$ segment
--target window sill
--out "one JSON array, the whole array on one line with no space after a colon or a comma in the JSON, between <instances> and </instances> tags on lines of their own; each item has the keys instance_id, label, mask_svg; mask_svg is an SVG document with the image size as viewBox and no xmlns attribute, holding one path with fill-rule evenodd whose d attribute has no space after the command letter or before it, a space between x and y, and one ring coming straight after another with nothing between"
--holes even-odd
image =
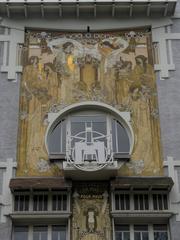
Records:
<instances>
[{"instance_id":1,"label":"window sill","mask_svg":"<svg viewBox=\"0 0 180 240\"><path fill-rule=\"evenodd\" d=\"M49 222L56 223L66 223L70 216L71 216L71 212L62 212L58 211L54 212L46 211L48 212L43 211L41 212L16 212L12 213L9 215L13 222L26 224L27 223L40 223L38 222L45 223L51 223Z\"/></svg>"},{"instance_id":2,"label":"window sill","mask_svg":"<svg viewBox=\"0 0 180 240\"><path fill-rule=\"evenodd\" d=\"M138 211L132 210L128 210L130 211L124 210L126 211L113 211L111 212L111 216L115 219L117 219L117 221L121 221L121 220L129 222L130 220L142 222L143 223L147 221L149 222L152 221L153 223L164 222L164 223L168 222L168 220L174 213L168 210L157 211L149 210L136 210Z\"/></svg>"}]
</instances>

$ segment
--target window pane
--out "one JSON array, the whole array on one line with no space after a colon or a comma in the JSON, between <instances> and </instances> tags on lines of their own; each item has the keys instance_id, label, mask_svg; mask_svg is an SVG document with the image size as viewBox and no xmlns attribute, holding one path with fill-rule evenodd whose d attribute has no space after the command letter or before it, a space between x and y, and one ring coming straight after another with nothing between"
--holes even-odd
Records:
<instances>
[{"instance_id":1,"label":"window pane","mask_svg":"<svg viewBox=\"0 0 180 240\"><path fill-rule=\"evenodd\" d=\"M20 196L15 196L14 209L14 211L18 211L19 197Z\"/></svg>"},{"instance_id":2,"label":"window pane","mask_svg":"<svg viewBox=\"0 0 180 240\"><path fill-rule=\"evenodd\" d=\"M118 122L117 123L117 131L118 147L118 152L129 152L129 148L130 146L129 142L129 138L126 131L122 125Z\"/></svg>"},{"instance_id":3,"label":"window pane","mask_svg":"<svg viewBox=\"0 0 180 240\"><path fill-rule=\"evenodd\" d=\"M52 226L52 240L66 240L66 227L64 226Z\"/></svg>"},{"instance_id":4,"label":"window pane","mask_svg":"<svg viewBox=\"0 0 180 240\"><path fill-rule=\"evenodd\" d=\"M139 196L140 210L144 210L144 202L143 195L141 193Z\"/></svg>"},{"instance_id":5,"label":"window pane","mask_svg":"<svg viewBox=\"0 0 180 240\"><path fill-rule=\"evenodd\" d=\"M112 138L113 150L114 152L118 152L118 148L116 138L117 137L116 134L116 122L114 119L112 122Z\"/></svg>"},{"instance_id":6,"label":"window pane","mask_svg":"<svg viewBox=\"0 0 180 240\"><path fill-rule=\"evenodd\" d=\"M148 231L148 225L135 225L134 228L135 231Z\"/></svg>"},{"instance_id":7,"label":"window pane","mask_svg":"<svg viewBox=\"0 0 180 240\"><path fill-rule=\"evenodd\" d=\"M147 194L145 194L144 197L144 204L145 210L148 210L149 208L149 199Z\"/></svg>"},{"instance_id":8,"label":"window pane","mask_svg":"<svg viewBox=\"0 0 180 240\"><path fill-rule=\"evenodd\" d=\"M33 229L33 240L47 240L47 226L35 226Z\"/></svg>"},{"instance_id":9,"label":"window pane","mask_svg":"<svg viewBox=\"0 0 180 240\"><path fill-rule=\"evenodd\" d=\"M157 204L157 195L153 194L153 206L154 210L157 210L158 209Z\"/></svg>"},{"instance_id":10,"label":"window pane","mask_svg":"<svg viewBox=\"0 0 180 240\"><path fill-rule=\"evenodd\" d=\"M124 239L122 240L130 240L130 233L128 232L124 232Z\"/></svg>"},{"instance_id":11,"label":"window pane","mask_svg":"<svg viewBox=\"0 0 180 240\"><path fill-rule=\"evenodd\" d=\"M14 229L14 240L28 240L28 227L27 226L23 226L19 227L15 226Z\"/></svg>"},{"instance_id":12,"label":"window pane","mask_svg":"<svg viewBox=\"0 0 180 240\"><path fill-rule=\"evenodd\" d=\"M164 209L167 210L168 208L167 195L165 194L163 195Z\"/></svg>"},{"instance_id":13,"label":"window pane","mask_svg":"<svg viewBox=\"0 0 180 240\"><path fill-rule=\"evenodd\" d=\"M122 239L123 240L130 240L130 238L129 225L116 225L115 228L115 236L116 238L114 239L118 240Z\"/></svg>"},{"instance_id":14,"label":"window pane","mask_svg":"<svg viewBox=\"0 0 180 240\"><path fill-rule=\"evenodd\" d=\"M60 153L60 146L61 132L62 134L61 127L61 123L59 123L53 130L50 135L48 143L49 143L49 149L50 153Z\"/></svg>"},{"instance_id":15,"label":"window pane","mask_svg":"<svg viewBox=\"0 0 180 240\"><path fill-rule=\"evenodd\" d=\"M46 195L34 195L33 198L33 210L36 211L47 211L48 201L48 196Z\"/></svg>"},{"instance_id":16,"label":"window pane","mask_svg":"<svg viewBox=\"0 0 180 240\"><path fill-rule=\"evenodd\" d=\"M56 207L57 200L57 196L55 195L53 195L52 200L52 210L57 210L57 205Z\"/></svg>"},{"instance_id":17,"label":"window pane","mask_svg":"<svg viewBox=\"0 0 180 240\"><path fill-rule=\"evenodd\" d=\"M158 198L159 211L160 210L164 209L163 208L162 199L162 197L159 193Z\"/></svg>"},{"instance_id":18,"label":"window pane","mask_svg":"<svg viewBox=\"0 0 180 240\"><path fill-rule=\"evenodd\" d=\"M43 209L43 195L39 195L38 197L39 201L38 202L39 206L37 210L42 211Z\"/></svg>"},{"instance_id":19,"label":"window pane","mask_svg":"<svg viewBox=\"0 0 180 240\"><path fill-rule=\"evenodd\" d=\"M155 224L154 226L154 230L157 231L167 231L167 225L165 224Z\"/></svg>"},{"instance_id":20,"label":"window pane","mask_svg":"<svg viewBox=\"0 0 180 240\"><path fill-rule=\"evenodd\" d=\"M126 210L130 210L130 204L129 195L127 193L125 196L126 208Z\"/></svg>"},{"instance_id":21,"label":"window pane","mask_svg":"<svg viewBox=\"0 0 180 240\"><path fill-rule=\"evenodd\" d=\"M92 113L93 114L84 113L84 116L83 113L78 115L77 115L75 117L75 115L71 117L71 122L75 123L76 122L85 122L83 123L88 122L105 122L106 120L106 115L101 113L100 112L98 116L98 112L97 115Z\"/></svg>"},{"instance_id":22,"label":"window pane","mask_svg":"<svg viewBox=\"0 0 180 240\"><path fill-rule=\"evenodd\" d=\"M101 133L105 135L107 134L106 131L106 121L103 121L99 122L93 122L93 126L92 124L93 128L93 131L96 131Z\"/></svg>"},{"instance_id":23,"label":"window pane","mask_svg":"<svg viewBox=\"0 0 180 240\"><path fill-rule=\"evenodd\" d=\"M81 132L85 131L86 127L92 127L92 130L95 131L96 131L105 135L107 134L106 125L106 117L104 116L94 116L88 115L90 116L75 116L71 117L71 135L73 135L73 136ZM97 137L97 136L94 132L93 137Z\"/></svg>"},{"instance_id":24,"label":"window pane","mask_svg":"<svg viewBox=\"0 0 180 240\"><path fill-rule=\"evenodd\" d=\"M112 122L112 134L113 144L113 148L114 152L129 152L130 145L129 140L129 136L128 138L127 132L124 128L117 120L113 119Z\"/></svg>"},{"instance_id":25,"label":"window pane","mask_svg":"<svg viewBox=\"0 0 180 240\"><path fill-rule=\"evenodd\" d=\"M58 200L57 205L57 210L61 210L62 208L62 197L63 196L59 195L57 197Z\"/></svg>"},{"instance_id":26,"label":"window pane","mask_svg":"<svg viewBox=\"0 0 180 240\"><path fill-rule=\"evenodd\" d=\"M37 196L35 196L37 195L33 196L33 210L36 211L37 211Z\"/></svg>"},{"instance_id":27,"label":"window pane","mask_svg":"<svg viewBox=\"0 0 180 240\"><path fill-rule=\"evenodd\" d=\"M115 227L116 231L129 231L129 225L116 225Z\"/></svg>"},{"instance_id":28,"label":"window pane","mask_svg":"<svg viewBox=\"0 0 180 240\"><path fill-rule=\"evenodd\" d=\"M50 153L60 153L65 152L66 133L66 122L63 120L57 124L52 131L49 136L48 140L48 144Z\"/></svg>"},{"instance_id":29,"label":"window pane","mask_svg":"<svg viewBox=\"0 0 180 240\"><path fill-rule=\"evenodd\" d=\"M168 236L167 232L155 232L154 235L154 240L168 240Z\"/></svg>"},{"instance_id":30,"label":"window pane","mask_svg":"<svg viewBox=\"0 0 180 240\"><path fill-rule=\"evenodd\" d=\"M141 237L140 232L135 232L134 235L134 240L141 240Z\"/></svg>"},{"instance_id":31,"label":"window pane","mask_svg":"<svg viewBox=\"0 0 180 240\"><path fill-rule=\"evenodd\" d=\"M121 210L124 210L124 195L122 193L120 196L121 206Z\"/></svg>"},{"instance_id":32,"label":"window pane","mask_svg":"<svg viewBox=\"0 0 180 240\"><path fill-rule=\"evenodd\" d=\"M115 209L118 210L120 209L119 202L119 195L117 194L115 194Z\"/></svg>"},{"instance_id":33,"label":"window pane","mask_svg":"<svg viewBox=\"0 0 180 240\"><path fill-rule=\"evenodd\" d=\"M139 206L138 195L134 195L134 209L137 210L139 209Z\"/></svg>"},{"instance_id":34,"label":"window pane","mask_svg":"<svg viewBox=\"0 0 180 240\"><path fill-rule=\"evenodd\" d=\"M46 195L42 196L44 197L44 202L43 209L41 210L46 211L47 211L48 205L48 196Z\"/></svg>"},{"instance_id":35,"label":"window pane","mask_svg":"<svg viewBox=\"0 0 180 240\"><path fill-rule=\"evenodd\" d=\"M63 209L61 210L65 210L63 211L67 210L67 195L63 195Z\"/></svg>"},{"instance_id":36,"label":"window pane","mask_svg":"<svg viewBox=\"0 0 180 240\"><path fill-rule=\"evenodd\" d=\"M23 211L24 201L24 196L22 194L20 197L19 207L19 211Z\"/></svg>"},{"instance_id":37,"label":"window pane","mask_svg":"<svg viewBox=\"0 0 180 240\"><path fill-rule=\"evenodd\" d=\"M123 240L122 237L122 232L115 232L115 239L118 240Z\"/></svg>"},{"instance_id":38,"label":"window pane","mask_svg":"<svg viewBox=\"0 0 180 240\"><path fill-rule=\"evenodd\" d=\"M142 240L148 240L149 239L148 236L148 232L142 232Z\"/></svg>"},{"instance_id":39,"label":"window pane","mask_svg":"<svg viewBox=\"0 0 180 240\"><path fill-rule=\"evenodd\" d=\"M25 209L23 210L28 211L29 209L29 196L26 195L25 198Z\"/></svg>"},{"instance_id":40,"label":"window pane","mask_svg":"<svg viewBox=\"0 0 180 240\"><path fill-rule=\"evenodd\" d=\"M56 194L58 195L53 195L52 207L53 211L66 211L67 209L67 195L65 194Z\"/></svg>"},{"instance_id":41,"label":"window pane","mask_svg":"<svg viewBox=\"0 0 180 240\"><path fill-rule=\"evenodd\" d=\"M82 133L80 132L84 132L85 130L85 123L83 122L71 122L71 135L74 136L75 136L79 133L81 133L82 134L80 134L77 136L83 139L85 139L85 133ZM71 147L75 147L74 146L76 142L80 142L81 140L81 139L75 138L73 138L71 142Z\"/></svg>"},{"instance_id":42,"label":"window pane","mask_svg":"<svg viewBox=\"0 0 180 240\"><path fill-rule=\"evenodd\" d=\"M71 135L73 135L73 136L81 132L85 131L85 123L83 122L71 122Z\"/></svg>"},{"instance_id":43,"label":"window pane","mask_svg":"<svg viewBox=\"0 0 180 240\"><path fill-rule=\"evenodd\" d=\"M64 120L62 123L62 128L61 132L62 130L61 143L61 149L62 147L61 151L65 153L66 151L66 123Z\"/></svg>"}]
</instances>

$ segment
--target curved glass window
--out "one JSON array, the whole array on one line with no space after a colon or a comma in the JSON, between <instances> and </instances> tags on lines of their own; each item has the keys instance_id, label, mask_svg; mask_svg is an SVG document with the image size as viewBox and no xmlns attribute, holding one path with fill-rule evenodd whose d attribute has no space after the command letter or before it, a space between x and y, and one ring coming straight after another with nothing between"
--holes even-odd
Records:
<instances>
[{"instance_id":1,"label":"curved glass window","mask_svg":"<svg viewBox=\"0 0 180 240\"><path fill-rule=\"evenodd\" d=\"M113 152L118 153L127 153L129 152L130 146L129 137L127 135L127 131L118 120L114 119L112 121L112 134L113 148Z\"/></svg>"},{"instance_id":2,"label":"curved glass window","mask_svg":"<svg viewBox=\"0 0 180 240\"><path fill-rule=\"evenodd\" d=\"M84 141L88 146L94 143L101 148L103 142L104 151L107 151L103 154L108 154L108 152L119 153L129 153L130 149L130 143L128 134L127 130L120 121L110 114L102 111L80 111L75 113L69 114L57 123L50 131L48 135L48 146L49 154L60 154L69 152L69 154L75 154L73 149L79 147ZM91 158L93 161L93 157L86 155L87 160Z\"/></svg>"},{"instance_id":3,"label":"curved glass window","mask_svg":"<svg viewBox=\"0 0 180 240\"><path fill-rule=\"evenodd\" d=\"M48 138L48 142L49 152L50 154L54 154L65 153L66 151L66 121L62 120L61 121L57 123L53 129L51 131Z\"/></svg>"}]
</instances>

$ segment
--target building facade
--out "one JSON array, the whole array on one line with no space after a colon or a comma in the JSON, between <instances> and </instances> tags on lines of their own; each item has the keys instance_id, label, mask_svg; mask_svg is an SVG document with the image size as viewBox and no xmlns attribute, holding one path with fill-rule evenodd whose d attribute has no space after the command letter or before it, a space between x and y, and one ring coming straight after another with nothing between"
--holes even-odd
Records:
<instances>
[{"instance_id":1,"label":"building facade","mask_svg":"<svg viewBox=\"0 0 180 240\"><path fill-rule=\"evenodd\" d=\"M179 2L174 0L136 1L66 1L5 1L0 1L0 62L1 66L0 81L0 230L0 240L148 240L179 240L180 228L180 162L179 158L180 144L179 75L180 11Z\"/></svg>"}]
</instances>

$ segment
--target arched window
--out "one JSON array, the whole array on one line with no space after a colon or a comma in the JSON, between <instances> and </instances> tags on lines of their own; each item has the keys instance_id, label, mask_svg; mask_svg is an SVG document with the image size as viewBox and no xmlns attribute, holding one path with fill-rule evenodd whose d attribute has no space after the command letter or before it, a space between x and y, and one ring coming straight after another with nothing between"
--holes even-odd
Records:
<instances>
[{"instance_id":1,"label":"arched window","mask_svg":"<svg viewBox=\"0 0 180 240\"><path fill-rule=\"evenodd\" d=\"M96 163L100 165L105 164L108 162L112 162L114 158L118 158L122 155L128 155L132 152L133 138L132 131L128 122L122 115L121 113L117 114L117 110L114 112L108 108L102 108L98 106L92 104L91 106L87 105L88 106L83 105L83 108L72 108L71 110L65 111L56 118L52 123L48 130L47 137L47 147L50 158L54 158L54 156L57 160L59 155L60 156L68 161L76 164L81 165L85 163L91 165Z\"/></svg>"}]
</instances>

